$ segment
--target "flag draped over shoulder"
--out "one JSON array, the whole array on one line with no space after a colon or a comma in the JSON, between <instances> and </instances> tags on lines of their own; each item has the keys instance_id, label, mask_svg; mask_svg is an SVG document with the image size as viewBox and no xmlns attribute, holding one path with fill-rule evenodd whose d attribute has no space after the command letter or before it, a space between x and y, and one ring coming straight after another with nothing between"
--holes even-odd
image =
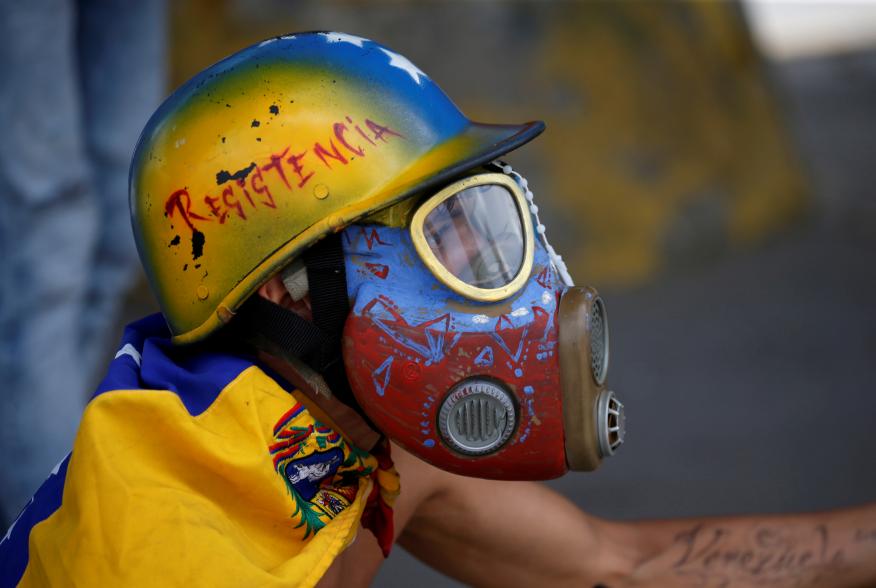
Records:
<instances>
[{"instance_id":1,"label":"flag draped over shoulder","mask_svg":"<svg viewBox=\"0 0 876 588\"><path fill-rule=\"evenodd\" d=\"M338 554L353 540L360 522L374 533L386 555L392 543L392 504L400 488L385 440L370 453L353 446L327 422L321 422L307 409L306 399L248 357L171 347L163 320L158 314L131 325L104 381L85 410L72 453L53 472L0 542L0 586L28 585L196 585L313 586Z\"/></svg>"}]
</instances>

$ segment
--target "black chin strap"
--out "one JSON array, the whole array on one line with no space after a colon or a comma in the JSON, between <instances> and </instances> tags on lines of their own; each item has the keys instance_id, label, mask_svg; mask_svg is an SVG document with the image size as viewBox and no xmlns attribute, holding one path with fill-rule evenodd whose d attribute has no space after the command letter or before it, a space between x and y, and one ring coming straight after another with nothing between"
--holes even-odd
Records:
<instances>
[{"instance_id":1,"label":"black chin strap","mask_svg":"<svg viewBox=\"0 0 876 588\"><path fill-rule=\"evenodd\" d=\"M340 349L343 327L349 312L343 249L340 234L336 233L326 237L307 250L302 257L307 271L311 309L314 324L327 338L326 353L317 359L319 367L311 366L321 373L335 364L342 364Z\"/></svg>"},{"instance_id":2,"label":"black chin strap","mask_svg":"<svg viewBox=\"0 0 876 588\"><path fill-rule=\"evenodd\" d=\"M322 375L332 392L343 402L365 416L351 389L345 371L341 349L344 324L350 310L341 233L333 233L315 244L304 253L303 260L307 271L311 309L314 325L326 336L326 342L321 348L313 368Z\"/></svg>"},{"instance_id":3,"label":"black chin strap","mask_svg":"<svg viewBox=\"0 0 876 588\"><path fill-rule=\"evenodd\" d=\"M283 352L299 359L321 375L335 397L355 410L374 428L353 394L346 375L341 349L343 329L349 310L343 249L340 233L335 233L326 237L306 251L303 257L308 276L309 292L313 322L309 322L294 312L257 295L252 296L238 309L236 321L239 329L256 339L263 338Z\"/></svg>"}]
</instances>

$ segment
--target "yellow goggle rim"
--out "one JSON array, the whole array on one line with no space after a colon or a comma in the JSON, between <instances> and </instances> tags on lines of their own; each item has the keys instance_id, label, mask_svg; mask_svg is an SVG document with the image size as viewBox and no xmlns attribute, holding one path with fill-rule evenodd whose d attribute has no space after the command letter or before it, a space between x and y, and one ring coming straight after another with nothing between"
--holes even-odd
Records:
<instances>
[{"instance_id":1,"label":"yellow goggle rim","mask_svg":"<svg viewBox=\"0 0 876 588\"><path fill-rule=\"evenodd\" d=\"M529 278L533 267L534 251L534 232L526 200L521 188L512 178L500 173L485 173L468 177L449 185L422 203L413 215L410 227L410 232L413 243L422 261L436 277L440 281L453 291L475 301L494 302L508 298L522 288ZM443 202L466 189L487 184L497 184L506 187L511 193L516 204L522 227L524 240L524 251L522 264L516 276L507 284L498 288L485 289L468 284L449 271L434 253L428 243L423 229L426 217Z\"/></svg>"}]
</instances>

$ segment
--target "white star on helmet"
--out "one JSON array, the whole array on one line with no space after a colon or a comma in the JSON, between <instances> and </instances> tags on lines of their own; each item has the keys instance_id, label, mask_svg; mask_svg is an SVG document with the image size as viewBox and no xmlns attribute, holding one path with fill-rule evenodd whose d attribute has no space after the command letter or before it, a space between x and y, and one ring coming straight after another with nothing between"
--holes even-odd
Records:
<instances>
[{"instance_id":1,"label":"white star on helmet","mask_svg":"<svg viewBox=\"0 0 876 588\"><path fill-rule=\"evenodd\" d=\"M291 34L289 35L285 35L264 40L257 46L262 47L275 42L279 40L288 40L295 39L296 35Z\"/></svg>"},{"instance_id":2,"label":"white star on helmet","mask_svg":"<svg viewBox=\"0 0 876 588\"><path fill-rule=\"evenodd\" d=\"M364 42L369 41L367 39L353 35L343 33L331 32L326 33L319 33L330 43L348 43L362 48Z\"/></svg>"},{"instance_id":3,"label":"white star on helmet","mask_svg":"<svg viewBox=\"0 0 876 588\"><path fill-rule=\"evenodd\" d=\"M428 76L409 60L405 57L399 54L384 48L380 48L382 52L383 52L390 57L389 65L406 71L419 86L421 77L428 79Z\"/></svg>"}]
</instances>

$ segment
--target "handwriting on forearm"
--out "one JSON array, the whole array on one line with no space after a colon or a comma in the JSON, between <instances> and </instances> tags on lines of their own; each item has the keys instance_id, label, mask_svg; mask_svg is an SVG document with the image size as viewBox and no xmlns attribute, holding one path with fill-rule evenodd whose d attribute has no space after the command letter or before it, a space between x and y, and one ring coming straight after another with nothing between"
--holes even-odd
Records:
<instances>
[{"instance_id":1,"label":"handwriting on forearm","mask_svg":"<svg viewBox=\"0 0 876 588\"><path fill-rule=\"evenodd\" d=\"M745 532L718 527L708 527L702 524L677 534L675 544L681 548L681 553L673 565L676 574L696 580L699 586L764 585L803 586L824 572L841 566L844 558L843 549L831 548L827 526L819 525L811 528L790 530L779 526L758 526Z\"/></svg>"},{"instance_id":2,"label":"handwriting on forearm","mask_svg":"<svg viewBox=\"0 0 876 588\"><path fill-rule=\"evenodd\" d=\"M855 543L876 543L876 527L871 529L857 529L855 532L854 539Z\"/></svg>"}]
</instances>

